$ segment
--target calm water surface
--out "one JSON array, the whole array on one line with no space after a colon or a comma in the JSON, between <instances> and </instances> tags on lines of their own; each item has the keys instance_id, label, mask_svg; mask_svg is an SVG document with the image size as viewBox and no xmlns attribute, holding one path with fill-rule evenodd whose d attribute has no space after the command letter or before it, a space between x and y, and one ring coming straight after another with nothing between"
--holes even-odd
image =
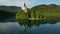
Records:
<instances>
[{"instance_id":1,"label":"calm water surface","mask_svg":"<svg viewBox=\"0 0 60 34\"><path fill-rule=\"evenodd\" d=\"M16 20L15 18L8 18L10 19L5 19L1 21L0 22L0 34L60 34L60 22L58 21L52 21L48 22L44 21L33 21L27 20L19 21L21 20L17 21Z\"/></svg>"}]
</instances>

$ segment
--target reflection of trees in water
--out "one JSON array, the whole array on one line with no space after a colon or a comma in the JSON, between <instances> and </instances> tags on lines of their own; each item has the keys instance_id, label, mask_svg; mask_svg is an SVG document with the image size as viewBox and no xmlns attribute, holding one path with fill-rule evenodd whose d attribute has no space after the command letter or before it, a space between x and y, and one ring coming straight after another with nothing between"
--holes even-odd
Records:
<instances>
[{"instance_id":1,"label":"reflection of trees in water","mask_svg":"<svg viewBox=\"0 0 60 34\"><path fill-rule=\"evenodd\" d=\"M18 22L19 24L24 26L24 30L26 31L28 29L32 27L31 21L29 20L19 20Z\"/></svg>"},{"instance_id":2,"label":"reflection of trees in water","mask_svg":"<svg viewBox=\"0 0 60 34\"><path fill-rule=\"evenodd\" d=\"M0 21L5 19L12 18L14 17L15 19L15 12L11 12L2 10L0 10Z\"/></svg>"},{"instance_id":3,"label":"reflection of trees in water","mask_svg":"<svg viewBox=\"0 0 60 34\"><path fill-rule=\"evenodd\" d=\"M22 26L23 24L24 28L25 31L30 28L34 26L40 26L40 24L48 24L46 23L50 24L54 24L57 23L57 20L53 19L51 20L17 20L20 25Z\"/></svg>"}]
</instances>

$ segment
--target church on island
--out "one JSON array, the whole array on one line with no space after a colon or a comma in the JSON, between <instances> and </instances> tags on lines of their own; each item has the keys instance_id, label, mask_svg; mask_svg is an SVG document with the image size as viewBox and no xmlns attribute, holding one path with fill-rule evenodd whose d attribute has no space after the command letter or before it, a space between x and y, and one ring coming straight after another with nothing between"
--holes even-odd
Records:
<instances>
[{"instance_id":1,"label":"church on island","mask_svg":"<svg viewBox=\"0 0 60 34\"><path fill-rule=\"evenodd\" d=\"M28 17L31 18L31 14L25 3L24 4L24 9L25 15L26 13Z\"/></svg>"}]
</instances>

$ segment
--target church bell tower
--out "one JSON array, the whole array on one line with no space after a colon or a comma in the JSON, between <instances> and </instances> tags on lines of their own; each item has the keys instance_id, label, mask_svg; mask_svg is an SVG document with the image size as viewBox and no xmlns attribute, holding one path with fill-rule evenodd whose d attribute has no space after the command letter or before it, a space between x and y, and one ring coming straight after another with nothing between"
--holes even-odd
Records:
<instances>
[{"instance_id":1,"label":"church bell tower","mask_svg":"<svg viewBox=\"0 0 60 34\"><path fill-rule=\"evenodd\" d=\"M24 5L24 12L27 13L28 11L28 7L27 9L25 2Z\"/></svg>"}]
</instances>

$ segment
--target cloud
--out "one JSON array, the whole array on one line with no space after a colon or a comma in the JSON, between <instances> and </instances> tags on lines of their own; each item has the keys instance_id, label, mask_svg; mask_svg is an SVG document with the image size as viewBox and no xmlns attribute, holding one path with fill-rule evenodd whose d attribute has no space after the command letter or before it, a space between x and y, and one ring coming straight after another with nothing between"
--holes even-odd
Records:
<instances>
[{"instance_id":1,"label":"cloud","mask_svg":"<svg viewBox=\"0 0 60 34\"><path fill-rule=\"evenodd\" d=\"M56 0L58 1L54 0L56 1L52 0L0 0L0 5L4 5L11 6L18 6L23 8L24 10L24 1L29 9L30 8L36 5L43 4L50 4L55 3L56 4L60 4L60 1L59 3L60 0Z\"/></svg>"},{"instance_id":2,"label":"cloud","mask_svg":"<svg viewBox=\"0 0 60 34\"><path fill-rule=\"evenodd\" d=\"M19 0L18 3L18 5L22 7L23 8L24 8L23 3L24 5L24 1L29 9L32 5L33 4L34 4L36 0Z\"/></svg>"},{"instance_id":3,"label":"cloud","mask_svg":"<svg viewBox=\"0 0 60 34\"><path fill-rule=\"evenodd\" d=\"M0 3L4 3L5 2L9 0L0 0Z\"/></svg>"},{"instance_id":4,"label":"cloud","mask_svg":"<svg viewBox=\"0 0 60 34\"><path fill-rule=\"evenodd\" d=\"M0 0L0 4L1 3L5 5L15 5L13 4L17 3L17 1L7 0Z\"/></svg>"},{"instance_id":5,"label":"cloud","mask_svg":"<svg viewBox=\"0 0 60 34\"><path fill-rule=\"evenodd\" d=\"M24 8L23 3L24 5L24 1L28 6L30 5L36 1L37 0L0 0L0 5L6 5L11 6L9 5L15 6L19 6L23 8Z\"/></svg>"}]
</instances>

